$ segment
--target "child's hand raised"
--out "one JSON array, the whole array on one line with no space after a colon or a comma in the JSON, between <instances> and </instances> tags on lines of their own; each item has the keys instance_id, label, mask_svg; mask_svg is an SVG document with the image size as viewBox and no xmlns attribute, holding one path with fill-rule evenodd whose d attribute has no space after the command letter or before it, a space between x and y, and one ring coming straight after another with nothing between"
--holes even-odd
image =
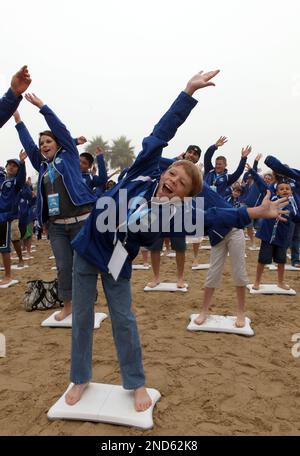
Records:
<instances>
[{"instance_id":1,"label":"child's hand raised","mask_svg":"<svg viewBox=\"0 0 300 456\"><path fill-rule=\"evenodd\" d=\"M28 93L25 95L26 100L30 102L32 104L40 108L43 106L44 106L44 102L33 93L32 94Z\"/></svg>"},{"instance_id":2,"label":"child's hand raised","mask_svg":"<svg viewBox=\"0 0 300 456\"><path fill-rule=\"evenodd\" d=\"M215 70L209 72L203 73L203 71L201 71L195 75L189 80L185 89L185 92L191 96L192 96L195 91L201 88L207 87L210 86L215 86L214 82L211 82L211 79L215 77L220 71L221 70Z\"/></svg>"},{"instance_id":3,"label":"child's hand raised","mask_svg":"<svg viewBox=\"0 0 300 456\"><path fill-rule=\"evenodd\" d=\"M22 149L19 154L19 158L21 162L24 162L27 157L27 153Z\"/></svg>"}]
</instances>

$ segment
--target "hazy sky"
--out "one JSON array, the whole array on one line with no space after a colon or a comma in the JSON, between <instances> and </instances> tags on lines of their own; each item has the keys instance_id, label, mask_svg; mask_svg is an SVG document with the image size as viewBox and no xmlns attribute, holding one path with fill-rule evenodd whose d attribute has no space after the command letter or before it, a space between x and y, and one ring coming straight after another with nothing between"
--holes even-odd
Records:
<instances>
[{"instance_id":1,"label":"hazy sky","mask_svg":"<svg viewBox=\"0 0 300 456\"><path fill-rule=\"evenodd\" d=\"M88 138L98 135L109 141L121 135L130 138L137 154L143 137L150 133L154 125L185 85L188 79L200 70L220 69L215 88L209 88L198 91L195 96L200 101L189 118L166 149L163 155L172 157L185 150L189 144L198 144L203 151L221 135L229 136L229 142L219 151L228 157L229 171L238 164L241 147L250 143L254 150L250 162L256 153L272 154L293 167L300 168L299 122L300 118L300 60L299 56L300 28L300 0L250 0L215 0L211 2L199 0L150 0L103 1L95 0L44 0L10 1L2 0L0 8L1 20L0 34L1 38L0 90L3 94L9 86L11 75L24 64L28 64L33 81L29 88L52 108L63 121L74 136L84 135ZM20 145L12 119L0 130L0 163L18 155ZM46 128L43 117L34 106L23 100L20 106L21 116L36 140L38 132Z\"/></svg>"}]
</instances>

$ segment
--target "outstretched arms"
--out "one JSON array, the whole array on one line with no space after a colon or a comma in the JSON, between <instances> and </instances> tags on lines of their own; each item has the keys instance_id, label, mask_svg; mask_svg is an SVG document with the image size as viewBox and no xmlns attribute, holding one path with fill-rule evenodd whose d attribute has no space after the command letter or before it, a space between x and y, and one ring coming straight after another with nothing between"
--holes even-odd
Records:
<instances>
[{"instance_id":1,"label":"outstretched arms","mask_svg":"<svg viewBox=\"0 0 300 456\"><path fill-rule=\"evenodd\" d=\"M25 125L22 121L18 109L14 114L14 118L16 123L15 127L17 129L20 141L23 147L27 152L27 154L31 162L33 167L38 171L39 171L42 159L39 148L34 141Z\"/></svg>"},{"instance_id":2,"label":"outstretched arms","mask_svg":"<svg viewBox=\"0 0 300 456\"><path fill-rule=\"evenodd\" d=\"M57 139L59 144L69 152L73 152L78 158L78 152L74 141L66 127L60 120L52 110L39 98L34 94L35 93L30 94L29 93L25 95L26 100L40 109L40 113L44 116L47 123L50 129Z\"/></svg>"},{"instance_id":3,"label":"outstretched arms","mask_svg":"<svg viewBox=\"0 0 300 456\"><path fill-rule=\"evenodd\" d=\"M183 92L182 91L169 109L155 126L150 136L143 139L143 149L138 156L131 168L128 170L127 177L132 177L136 173L145 173L154 175L156 170L159 174L159 167L158 162L163 149L175 135L178 128L184 123L191 111L198 102L191 96L197 90L215 84L210 80L219 73L219 69L211 72L205 73L202 72L198 73L189 80Z\"/></svg>"},{"instance_id":4,"label":"outstretched arms","mask_svg":"<svg viewBox=\"0 0 300 456\"><path fill-rule=\"evenodd\" d=\"M172 105L171 107L161 119L157 125L155 125L152 135L168 143L175 135L177 130L184 122L197 102L195 99L191 98L194 93L198 90L206 87L216 85L210 80L219 73L219 70L203 73L202 71L193 76L188 82L183 92ZM178 101L180 97L181 101L180 106Z\"/></svg>"},{"instance_id":5,"label":"outstretched arms","mask_svg":"<svg viewBox=\"0 0 300 456\"><path fill-rule=\"evenodd\" d=\"M271 194L270 190L267 190L267 193L263 200L261 205L256 207L251 208L247 208L248 216L253 219L260 218L277 218L281 221L287 222L287 219L281 216L281 215L290 213L288 210L281 209L286 206L288 199L286 198L281 198L274 201L270 201Z\"/></svg>"}]
</instances>

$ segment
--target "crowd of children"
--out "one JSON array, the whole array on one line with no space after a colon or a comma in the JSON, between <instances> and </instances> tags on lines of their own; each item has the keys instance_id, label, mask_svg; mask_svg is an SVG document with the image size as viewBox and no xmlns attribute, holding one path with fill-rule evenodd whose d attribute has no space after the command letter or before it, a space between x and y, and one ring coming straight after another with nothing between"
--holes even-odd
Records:
<instances>
[{"instance_id":1,"label":"crowd of children","mask_svg":"<svg viewBox=\"0 0 300 456\"><path fill-rule=\"evenodd\" d=\"M16 129L23 148L18 159L10 158L0 172L0 243L4 272L0 287L4 288L13 285L11 273L10 255L12 242L19 259L19 267L23 266L21 239L30 254L33 225L46 228L56 261L58 280L58 294L64 305L55 318L60 321L72 313L71 381L75 383L66 396L66 401L70 406L79 401L92 376L92 346L97 276L100 275L110 314L113 332L124 388L134 390L135 410L142 411L150 407L151 399L147 392L137 325L131 306L131 287L130 282L132 262L142 248L144 263L148 262L147 252L151 252L153 279L147 284L154 289L160 282L160 257L164 239L170 239L172 249L176 250L177 288L185 287L184 274L186 235L192 236L195 265L198 260L200 239L182 225L179 230L175 222L175 211L169 218L168 229L161 223L158 230L141 230L142 224L162 214L164 206L175 199L184 213L189 211L197 222L199 213L204 214L203 233L209 237L211 248L210 267L205 281L203 304L195 323L201 325L206 320L215 289L220 286L225 259L229 253L237 298L237 328L245 325L245 288L248 281L245 256L245 227L254 245L254 230L261 241L254 289L259 289L265 264L278 263L278 287L289 289L283 278L288 246L292 246L292 265L300 268L299 254L300 232L299 200L300 171L292 169L272 157L267 157L265 162L274 173L259 174L258 165L262 155L257 155L252 168L246 163L252 146L242 147L240 163L234 173L228 174L226 156L217 156L213 166L212 157L216 150L227 143L227 137L221 136L204 154L204 170L197 164L201 156L201 148L191 144L184 153L171 160L161 157L163 151L197 103L193 96L196 91L213 85L219 71L201 72L192 77L169 109L155 126L151 134L143 139L142 149L132 166L122 171L117 184L108 177L102 147L96 147L95 156L87 152L78 153L77 146L86 143L84 135L74 139L66 127L49 106L34 94L27 93L25 97L44 117L49 129L40 133L37 143L32 138L17 108L31 81L26 65L12 77L11 87L0 101L0 127L13 115L16 123ZM112 201L118 223L106 231L99 230L100 222L105 214L107 197ZM25 159L28 158L38 174L37 186L34 191L30 178L26 179ZM204 197L203 211L196 204L197 197ZM126 190L126 201L119 200ZM132 230L132 224L137 224L140 229ZM93 165L96 157L98 173Z\"/></svg>"}]
</instances>

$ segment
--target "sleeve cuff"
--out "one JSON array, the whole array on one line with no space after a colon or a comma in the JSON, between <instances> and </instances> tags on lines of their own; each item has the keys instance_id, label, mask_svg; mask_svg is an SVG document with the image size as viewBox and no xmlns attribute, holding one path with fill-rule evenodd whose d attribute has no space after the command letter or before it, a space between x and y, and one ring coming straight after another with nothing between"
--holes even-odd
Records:
<instances>
[{"instance_id":1,"label":"sleeve cuff","mask_svg":"<svg viewBox=\"0 0 300 456\"><path fill-rule=\"evenodd\" d=\"M248 214L246 206L243 206L237 209L239 213L241 224L245 226L251 223L251 219Z\"/></svg>"},{"instance_id":2,"label":"sleeve cuff","mask_svg":"<svg viewBox=\"0 0 300 456\"><path fill-rule=\"evenodd\" d=\"M9 88L6 94L7 98L12 101L14 102L18 100L22 100L22 95L16 96L13 92L11 88Z\"/></svg>"}]
</instances>

